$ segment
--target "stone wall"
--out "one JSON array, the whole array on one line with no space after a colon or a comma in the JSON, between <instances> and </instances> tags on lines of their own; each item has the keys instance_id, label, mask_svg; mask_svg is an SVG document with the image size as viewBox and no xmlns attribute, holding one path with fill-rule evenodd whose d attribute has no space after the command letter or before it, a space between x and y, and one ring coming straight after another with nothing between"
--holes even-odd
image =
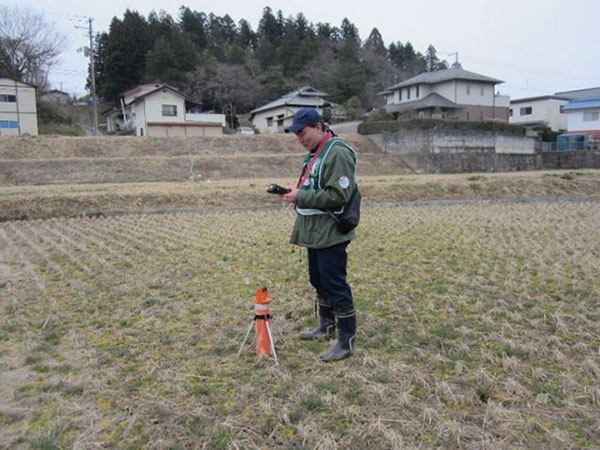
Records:
<instances>
[{"instance_id":1,"label":"stone wall","mask_svg":"<svg viewBox=\"0 0 600 450\"><path fill-rule=\"evenodd\" d=\"M416 172L433 173L490 172L518 171L548 169L567 169L600 168L600 152L582 151L541 152L536 138L484 131L437 131L405 130L405 131L368 135L385 152L402 156L406 163Z\"/></svg>"},{"instance_id":2,"label":"stone wall","mask_svg":"<svg viewBox=\"0 0 600 450\"><path fill-rule=\"evenodd\" d=\"M544 169L567 169L600 168L600 151L553 151L551 152L542 152L542 163Z\"/></svg>"}]
</instances>

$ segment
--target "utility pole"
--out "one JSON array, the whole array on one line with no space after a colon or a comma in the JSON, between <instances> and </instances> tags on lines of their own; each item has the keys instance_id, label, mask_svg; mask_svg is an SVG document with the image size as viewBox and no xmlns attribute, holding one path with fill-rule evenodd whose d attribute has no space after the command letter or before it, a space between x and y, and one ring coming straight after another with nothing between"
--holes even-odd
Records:
<instances>
[{"instance_id":1,"label":"utility pole","mask_svg":"<svg viewBox=\"0 0 600 450\"><path fill-rule=\"evenodd\" d=\"M92 27L93 18L89 17L88 21L89 43L89 47L84 47L77 51L83 51L85 56L90 58L91 84L91 96L93 116L93 135L98 136L98 116L97 107L98 101L96 96L95 73L95 59L94 42L93 25ZM77 26L74 28L79 28L86 29L86 27L81 27Z\"/></svg>"},{"instance_id":2,"label":"utility pole","mask_svg":"<svg viewBox=\"0 0 600 450\"><path fill-rule=\"evenodd\" d=\"M91 89L93 112L93 135L96 136L98 135L98 123L97 100L96 96L95 75L95 61L94 40L92 24L93 20L94 19L90 18L88 20L89 25L90 55L91 77Z\"/></svg>"}]
</instances>

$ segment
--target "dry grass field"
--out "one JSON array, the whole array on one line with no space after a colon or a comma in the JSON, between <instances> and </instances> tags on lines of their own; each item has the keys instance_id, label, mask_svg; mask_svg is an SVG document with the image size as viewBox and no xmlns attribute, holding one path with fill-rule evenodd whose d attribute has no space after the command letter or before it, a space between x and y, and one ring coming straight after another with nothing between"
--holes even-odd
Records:
<instances>
[{"instance_id":1,"label":"dry grass field","mask_svg":"<svg viewBox=\"0 0 600 450\"><path fill-rule=\"evenodd\" d=\"M339 363L323 364L318 357L330 344L298 341L298 332L316 323L304 251L287 243L295 213L264 192L269 182L292 183L302 154L291 136L267 136L194 139L122 138L29 138L0 140L0 449L94 449L98 448L197 449L546 449L600 448L600 171L588 170L499 174L415 175L397 158L378 152L364 137L348 137L359 149L359 180L365 204L357 238L349 248L351 281L358 312L359 332L355 356ZM251 319L255 289L264 285L271 291L275 342L280 362L256 360L252 345L236 356Z\"/></svg>"},{"instance_id":2,"label":"dry grass field","mask_svg":"<svg viewBox=\"0 0 600 450\"><path fill-rule=\"evenodd\" d=\"M453 448L496 449L531 448L599 448L600 442L600 210L597 201L365 208L357 240L350 247L350 277L359 314L358 350L352 358L336 364L322 364L317 357L329 344L299 342L297 332L314 324L312 292L308 287L305 254L287 243L294 211L282 209L118 216L2 222L0 228L0 448L212 448L221 449L290 448L350 449ZM267 285L273 299L273 325L280 364L257 362L251 346L235 358L251 316L255 288Z\"/></svg>"}]
</instances>

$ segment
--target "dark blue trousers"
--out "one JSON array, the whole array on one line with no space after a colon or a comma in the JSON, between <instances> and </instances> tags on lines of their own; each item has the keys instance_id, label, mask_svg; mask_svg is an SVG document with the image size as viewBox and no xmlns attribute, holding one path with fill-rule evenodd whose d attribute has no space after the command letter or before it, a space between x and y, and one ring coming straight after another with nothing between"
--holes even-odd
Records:
<instances>
[{"instance_id":1,"label":"dark blue trousers","mask_svg":"<svg viewBox=\"0 0 600 450\"><path fill-rule=\"evenodd\" d=\"M347 257L346 248L349 242L346 242L324 249L308 249L308 262L310 281L319 296L323 297L331 307L335 309L348 308L353 306L353 299L351 289L346 279L347 275Z\"/></svg>"}]
</instances>

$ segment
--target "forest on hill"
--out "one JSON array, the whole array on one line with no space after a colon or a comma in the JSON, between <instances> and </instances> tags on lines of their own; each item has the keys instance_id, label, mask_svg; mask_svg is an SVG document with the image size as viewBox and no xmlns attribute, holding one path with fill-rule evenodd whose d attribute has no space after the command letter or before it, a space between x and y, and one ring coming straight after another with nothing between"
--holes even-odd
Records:
<instances>
[{"instance_id":1,"label":"forest on hill","mask_svg":"<svg viewBox=\"0 0 600 450\"><path fill-rule=\"evenodd\" d=\"M113 18L108 32L100 33L95 38L95 76L97 93L106 103L118 104L120 95L127 89L139 84L160 80L201 101L203 109L234 115L244 113L303 85L310 85L329 94L328 99L345 107L350 116L379 107L384 102L378 93L393 84L422 72L447 68L447 62L438 58L434 46L430 45L424 54L415 50L410 42L391 42L387 48L378 29L374 28L363 43L356 25L346 18L339 27L326 23L312 23L301 13L286 17L280 9L275 14L269 6L264 9L256 32L244 18L236 24L229 15L219 16L198 11L182 6L176 19L163 11L150 13L147 18L133 10L126 10L122 18Z\"/></svg>"}]
</instances>

